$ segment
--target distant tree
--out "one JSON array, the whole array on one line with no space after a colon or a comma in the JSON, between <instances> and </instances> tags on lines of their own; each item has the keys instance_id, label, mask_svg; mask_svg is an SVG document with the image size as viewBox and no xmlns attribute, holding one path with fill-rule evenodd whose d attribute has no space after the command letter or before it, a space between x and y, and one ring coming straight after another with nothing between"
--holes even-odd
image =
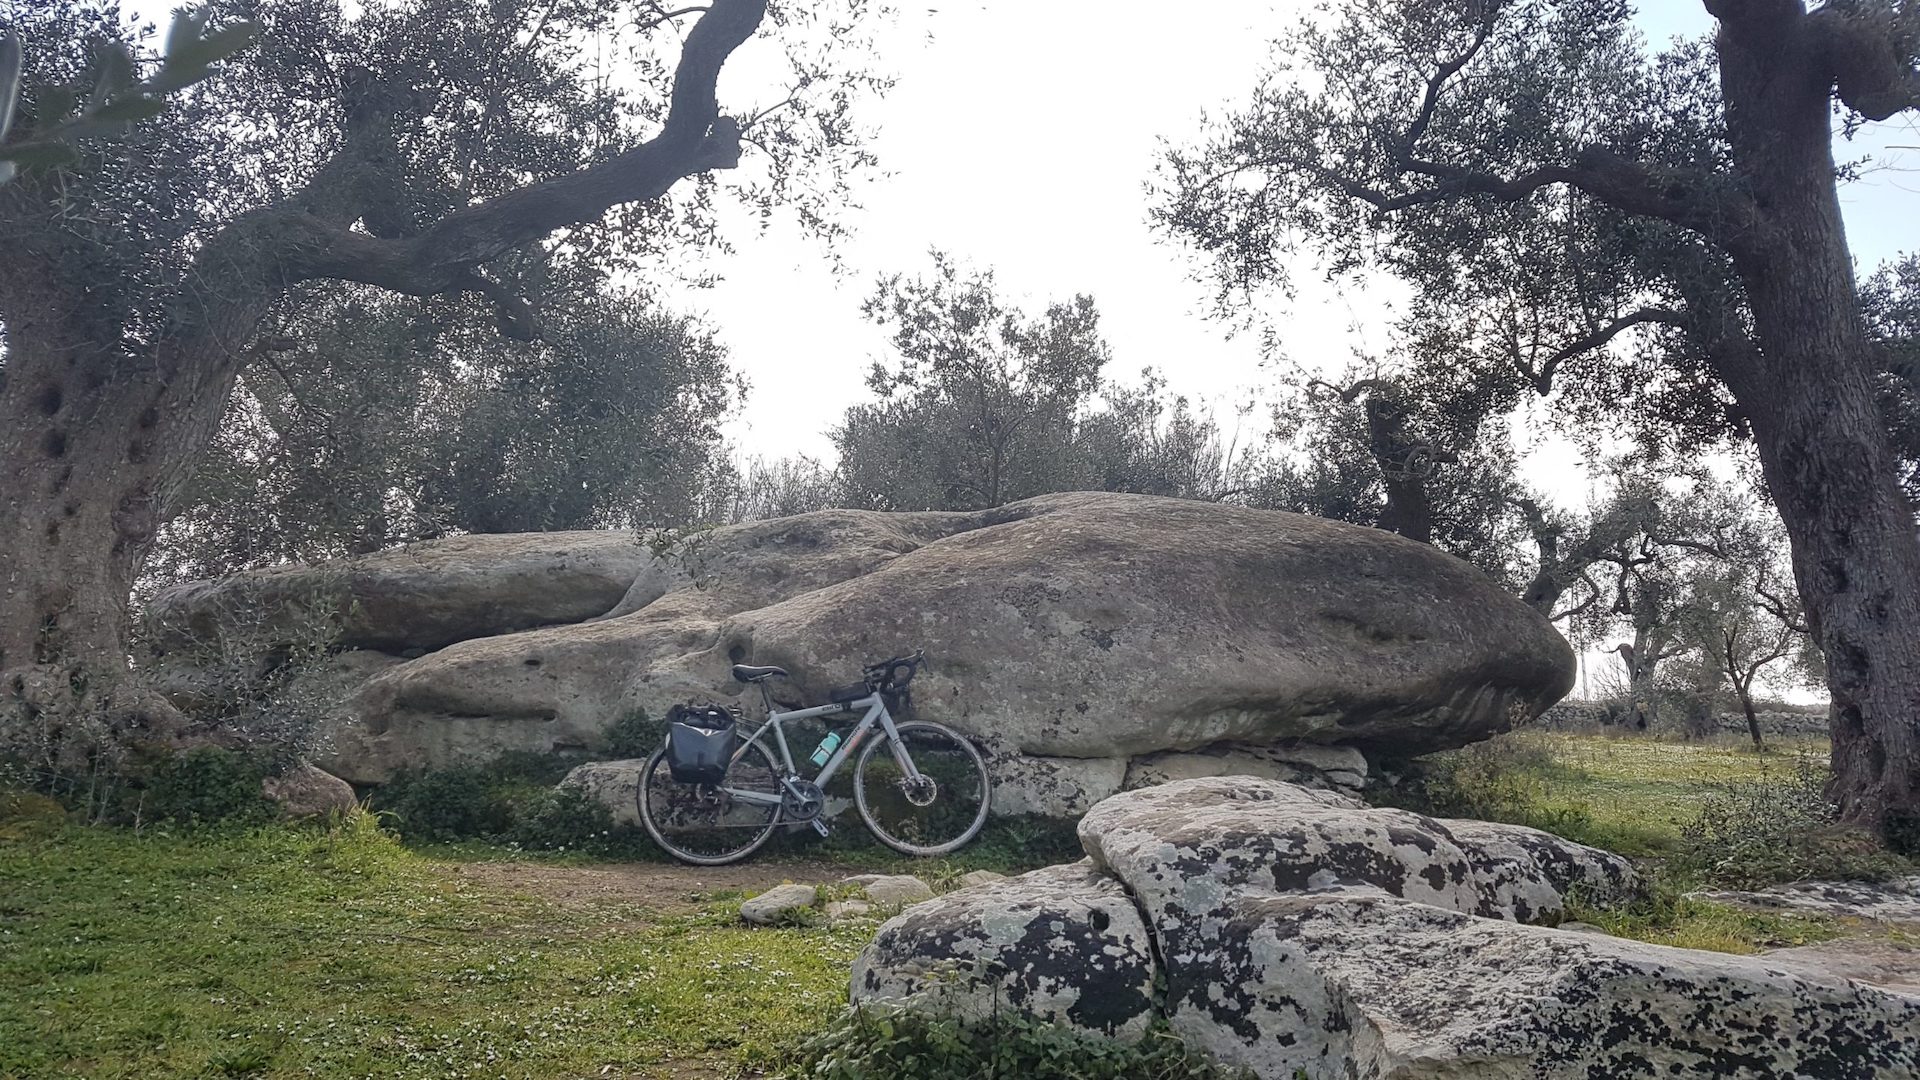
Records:
<instances>
[{"instance_id":1,"label":"distant tree","mask_svg":"<svg viewBox=\"0 0 1920 1080\"><path fill-rule=\"evenodd\" d=\"M1061 479L1073 475L1071 437L1076 419L1093 397L1110 352L1100 334L1094 300L1084 295L1049 305L1041 316L1029 316L1000 298L992 271L967 270L936 250L931 274L910 278L899 274L883 279L863 308L869 318L890 330L895 360L875 363L867 383L881 401L851 408L834 434L846 496L855 504L890 510L983 508L1062 488Z\"/></svg>"},{"instance_id":2,"label":"distant tree","mask_svg":"<svg viewBox=\"0 0 1920 1080\"><path fill-rule=\"evenodd\" d=\"M840 483L834 472L815 459L801 455L771 461L756 457L746 462L743 469L737 469L729 485L728 502L724 520L733 523L763 520L822 510L842 505Z\"/></svg>"},{"instance_id":3,"label":"distant tree","mask_svg":"<svg viewBox=\"0 0 1920 1080\"><path fill-rule=\"evenodd\" d=\"M1881 408L1899 464L1901 485L1911 506L1920 507L1920 255L1910 255L1884 266L1861 286L1861 300L1868 336L1880 351L1878 388Z\"/></svg>"},{"instance_id":4,"label":"distant tree","mask_svg":"<svg viewBox=\"0 0 1920 1080\"><path fill-rule=\"evenodd\" d=\"M1720 25L1714 42L1684 42L1651 57L1631 27L1629 4L1535 0L1411 4L1363 0L1309 19L1284 41L1282 60L1245 107L1212 124L1201 146L1168 155L1157 219L1212 257L1226 299L1282 276L1283 258L1301 239L1326 255L1332 271L1378 263L1416 286L1411 318L1445 343L1428 354L1464 362L1519 361L1533 388L1573 416L1622 417L1675 448L1751 436L1790 539L1807 622L1828 658L1834 795L1846 819L1899 831L1920 812L1920 545L1878 399L1881 365L1863 323L1839 207L1831 120L1836 101L1850 124L1889 118L1920 106L1920 6L1895 0L1846 0L1809 9L1801 0L1703 0ZM1527 302L1508 306L1519 281Z\"/></svg>"},{"instance_id":5,"label":"distant tree","mask_svg":"<svg viewBox=\"0 0 1920 1080\"><path fill-rule=\"evenodd\" d=\"M1073 456L1085 478L1072 482L1072 487L1212 501L1245 500L1260 460L1258 446L1242 445L1238 436L1224 433L1213 414L1181 395L1169 395L1164 376L1152 368L1143 371L1138 385L1107 384L1101 392L1099 405L1081 417L1073 430Z\"/></svg>"},{"instance_id":6,"label":"distant tree","mask_svg":"<svg viewBox=\"0 0 1920 1080\"><path fill-rule=\"evenodd\" d=\"M586 290L563 299L547 288L539 294L545 331L539 342L505 340L448 302L400 297L365 288L329 286L278 321L251 368L239 379L220 431L181 497L181 508L157 540L150 577L210 577L285 560L315 561L454 531L499 532L687 523L695 517L720 440L717 424L739 389L721 350L701 328L643 303Z\"/></svg>"},{"instance_id":7,"label":"distant tree","mask_svg":"<svg viewBox=\"0 0 1920 1080\"><path fill-rule=\"evenodd\" d=\"M757 0L716 0L698 7L423 0L352 6L328 0L250 0L239 7L260 26L258 45L228 62L220 76L171 96L168 116L132 127L112 143L78 138L69 160L24 164L0 194L0 322L6 345L0 383L0 734L62 730L63 717L101 715L131 739L175 727L179 716L127 677L127 596L205 449L220 430L236 383L262 356L260 333L313 282L347 282L412 297L470 298L509 336L540 338L542 319L495 266L506 256L541 249L639 272L714 241L723 201L768 213L789 204L813 231L835 235L849 177L871 164L854 121L857 98L873 86L862 27L882 10L863 3L796 7ZM115 81L93 61L103 41L131 47L137 80L155 69L110 3L52 0L15 9L26 56L19 107L5 146L37 141L65 121L61 114ZM732 52L763 31L790 63L791 91L767 108L721 112L716 83ZM609 50L621 77L599 69L591 43ZM716 173L738 169L739 180L723 187Z\"/></svg>"},{"instance_id":8,"label":"distant tree","mask_svg":"<svg viewBox=\"0 0 1920 1080\"><path fill-rule=\"evenodd\" d=\"M1790 660L1807 642L1796 613L1788 613L1765 602L1761 594L1774 582L1767 580L1765 568L1750 570L1725 563L1700 565L1686 583L1688 591L1677 620L1683 639L1696 648L1713 671L1733 693L1742 709L1755 749L1763 748L1762 735L1754 703L1754 685L1773 665ZM1796 621L1782 621L1780 614L1787 614Z\"/></svg>"},{"instance_id":9,"label":"distant tree","mask_svg":"<svg viewBox=\"0 0 1920 1080\"><path fill-rule=\"evenodd\" d=\"M1401 377L1370 372L1350 374L1340 386L1312 378L1282 398L1273 413L1278 450L1247 467L1258 471L1246 497L1254 505L1311 514L1392 531L1466 559L1511 587L1523 554L1517 548L1526 537L1511 503L1522 493L1513 449L1500 428L1469 403L1440 396L1436 387L1411 388Z\"/></svg>"}]
</instances>

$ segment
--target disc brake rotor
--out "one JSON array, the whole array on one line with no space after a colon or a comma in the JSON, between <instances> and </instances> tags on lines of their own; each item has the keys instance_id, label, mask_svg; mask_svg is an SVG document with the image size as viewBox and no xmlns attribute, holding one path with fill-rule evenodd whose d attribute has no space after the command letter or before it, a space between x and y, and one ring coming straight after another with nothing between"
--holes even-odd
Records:
<instances>
[{"instance_id":1,"label":"disc brake rotor","mask_svg":"<svg viewBox=\"0 0 1920 1080\"><path fill-rule=\"evenodd\" d=\"M931 778L923 774L918 780L903 778L898 783L903 795L910 804L923 808L931 805L936 799L938 792L938 784Z\"/></svg>"}]
</instances>

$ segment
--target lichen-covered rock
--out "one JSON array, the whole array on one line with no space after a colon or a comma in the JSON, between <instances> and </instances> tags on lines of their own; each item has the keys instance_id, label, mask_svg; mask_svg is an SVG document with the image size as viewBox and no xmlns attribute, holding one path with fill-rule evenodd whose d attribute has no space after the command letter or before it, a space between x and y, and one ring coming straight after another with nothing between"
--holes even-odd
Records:
<instances>
[{"instance_id":1,"label":"lichen-covered rock","mask_svg":"<svg viewBox=\"0 0 1920 1080\"><path fill-rule=\"evenodd\" d=\"M1558 921L1569 897L1578 896L1593 904L1627 901L1640 890L1640 878L1629 859L1524 826L1459 819L1435 819L1468 855L1480 898L1479 915L1527 923Z\"/></svg>"},{"instance_id":2,"label":"lichen-covered rock","mask_svg":"<svg viewBox=\"0 0 1920 1080\"><path fill-rule=\"evenodd\" d=\"M1210 936L1227 916L1230 898L1243 887L1296 892L1362 885L1457 911L1477 911L1480 905L1472 864L1465 852L1429 818L1401 810L1373 809L1345 795L1248 777L1218 777L1182 781L1120 794L1096 806L1079 823L1081 844L1096 864L1114 874L1142 904L1169 955Z\"/></svg>"},{"instance_id":3,"label":"lichen-covered rock","mask_svg":"<svg viewBox=\"0 0 1920 1080\"><path fill-rule=\"evenodd\" d=\"M640 775L647 760L643 758L584 763L570 770L558 786L579 788L607 807L616 825L636 826L640 824L637 801Z\"/></svg>"},{"instance_id":4,"label":"lichen-covered rock","mask_svg":"<svg viewBox=\"0 0 1920 1080\"><path fill-rule=\"evenodd\" d=\"M795 675L783 696L813 703L877 658L922 647L934 661L914 687L918 714L975 736L998 757L1104 763L1064 766L1074 783L1005 782L1008 805L1069 814L1123 782L1129 758L1221 746L1346 744L1404 755L1465 744L1528 720L1565 693L1573 679L1573 653L1547 621L1466 563L1389 533L1305 516L1132 494L1057 494L976 513L822 512L701 533L656 556L626 533L461 537L318 567L281 569L172 591L153 610L162 644L179 663L235 609L297 610L314 594L349 648L380 654L349 701L328 767L357 782L381 783L397 766L442 766L510 751L593 750L612 720L636 709L658 717L676 701L743 694L728 672L734 662L782 665Z\"/></svg>"},{"instance_id":5,"label":"lichen-covered rock","mask_svg":"<svg viewBox=\"0 0 1920 1080\"><path fill-rule=\"evenodd\" d=\"M1234 889L1250 886L1286 892L1362 886L1452 910L1523 922L1558 922L1570 891L1578 890L1596 900L1624 898L1639 888L1638 875L1624 858L1524 827L1469 821L1443 821L1400 810L1373 808L1340 793L1250 777L1210 777L1176 782L1119 795L1100 804L1080 822L1080 836L1087 854L1119 877L1156 917L1163 912L1177 924L1173 934L1208 933L1222 915L1221 905Z\"/></svg>"},{"instance_id":6,"label":"lichen-covered rock","mask_svg":"<svg viewBox=\"0 0 1920 1080\"><path fill-rule=\"evenodd\" d=\"M1853 917L1887 922L1920 924L1920 876L1910 876L1885 882L1797 882L1756 891L1711 891L1692 894L1698 898L1761 910Z\"/></svg>"},{"instance_id":7,"label":"lichen-covered rock","mask_svg":"<svg viewBox=\"0 0 1920 1080\"><path fill-rule=\"evenodd\" d=\"M1001 753L989 757L993 810L1000 816L1030 815L1053 818L1076 818L1101 800L1121 790L1130 765L1126 757L1073 758Z\"/></svg>"},{"instance_id":8,"label":"lichen-covered rock","mask_svg":"<svg viewBox=\"0 0 1920 1080\"><path fill-rule=\"evenodd\" d=\"M1116 796L1095 807L1079 825L1089 861L949 894L887 924L854 968L853 998L977 1015L995 1001L1051 1019L1095 991L1150 984L1155 961L1164 995L1125 1009L1127 1035L1158 1014L1192 1046L1264 1080L1579 1080L1686 1077L1920 1079L1920 999L1838 977L1835 957L1737 957L1654 946L1599 934L1524 925L1522 919L1558 917L1569 889L1616 897L1637 888L1630 866L1613 856L1528 829L1373 809L1337 793L1251 778L1195 778ZM1087 931L1093 922L1073 904L1103 896L1152 939L1123 981L1086 957L1130 955ZM1117 1033L1113 1025L1089 1024L1067 1012L1066 1021L1091 1031Z\"/></svg>"},{"instance_id":9,"label":"lichen-covered rock","mask_svg":"<svg viewBox=\"0 0 1920 1080\"><path fill-rule=\"evenodd\" d=\"M891 1003L981 1019L997 1008L1011 1008L1086 1032L1130 1040L1143 1035L1154 1017L1153 988L1156 965L1147 931L1134 904L1118 883L1084 863L1040 870L1014 878L957 891L914 906L882 925L874 941L855 959L850 994L855 1003Z\"/></svg>"},{"instance_id":10,"label":"lichen-covered rock","mask_svg":"<svg viewBox=\"0 0 1920 1080\"><path fill-rule=\"evenodd\" d=\"M1190 1044L1266 1080L1443 1080L1484 1076L1568 1080L1686 1077L1911 1079L1920 1073L1920 1000L1840 980L1795 975L1755 958L1674 949L1603 936L1523 926L1357 891L1283 895L1250 888L1236 893L1216 936L1195 952L1167 955L1169 981L1191 990L1169 1000L1169 1025Z\"/></svg>"}]
</instances>

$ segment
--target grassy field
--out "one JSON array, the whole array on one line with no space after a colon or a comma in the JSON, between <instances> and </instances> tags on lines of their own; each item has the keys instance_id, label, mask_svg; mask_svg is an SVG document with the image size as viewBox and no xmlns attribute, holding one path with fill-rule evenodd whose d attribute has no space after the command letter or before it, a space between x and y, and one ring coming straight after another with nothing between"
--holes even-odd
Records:
<instances>
[{"instance_id":1,"label":"grassy field","mask_svg":"<svg viewBox=\"0 0 1920 1080\"><path fill-rule=\"evenodd\" d=\"M69 1077L715 1077L757 1073L774 1065L783 1046L822 1027L844 1004L848 966L873 924L747 929L737 918L740 897L786 879L821 882L861 869L904 865L867 847L804 847L722 872L644 863L538 860L486 846L408 848L363 816L332 829L284 827L195 831L85 829L43 816L0 822L0 1078ZM1618 739L1535 735L1500 753L1528 812L1576 824L1583 837L1621 837L1645 855L1671 851L1709 781L1747 781L1793 767L1793 755ZM1848 929L1831 921L1768 918L1673 899L1642 911L1581 913L1617 933L1674 944L1738 951L1820 940ZM1069 858L1060 835L1014 829L995 831L954 861L909 866L937 883L980 865L1010 870Z\"/></svg>"},{"instance_id":2,"label":"grassy field","mask_svg":"<svg viewBox=\"0 0 1920 1080\"><path fill-rule=\"evenodd\" d=\"M738 894L614 897L576 904L462 877L449 863L407 850L363 819L330 832L276 828L182 836L67 827L8 843L0 862L0 1077L511 1077L703 1075L766 1064L780 1042L814 1029L843 1005L847 967L872 927L751 930L737 920Z\"/></svg>"},{"instance_id":3,"label":"grassy field","mask_svg":"<svg viewBox=\"0 0 1920 1080\"><path fill-rule=\"evenodd\" d=\"M1791 781L1803 767L1824 770L1829 748L1824 741L1774 741L1757 754L1748 743L1731 739L1706 743L1660 741L1643 737L1522 732L1456 753L1467 758L1486 758L1487 772L1502 774L1499 782L1516 787L1517 800L1531 805L1541 827L1633 857L1657 857L1672 853L1681 842L1683 826L1697 816L1708 798L1732 785Z\"/></svg>"}]
</instances>

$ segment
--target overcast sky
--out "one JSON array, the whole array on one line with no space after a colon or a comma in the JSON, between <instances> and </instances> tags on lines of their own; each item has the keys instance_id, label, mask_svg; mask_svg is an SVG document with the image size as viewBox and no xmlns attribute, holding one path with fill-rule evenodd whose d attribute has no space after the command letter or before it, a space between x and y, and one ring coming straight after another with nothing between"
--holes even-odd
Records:
<instances>
[{"instance_id":1,"label":"overcast sky","mask_svg":"<svg viewBox=\"0 0 1920 1080\"><path fill-rule=\"evenodd\" d=\"M1109 373L1126 378L1148 364L1165 370L1173 389L1228 407L1273 384L1252 340L1232 340L1199 313L1206 296L1181 253L1148 231L1143 186L1155 163L1157 138L1187 141L1201 112L1240 99L1252 88L1273 36L1308 6L1304 0L1147 6L1046 0L952 3L929 0L937 9L911 5L881 43L883 57L899 74L898 86L869 115L882 125L875 149L892 175L869 188L839 279L829 272L817 245L784 233L739 237L737 255L716 262L725 283L681 298L711 317L753 390L728 433L747 454L830 456L826 431L846 405L868 397L861 378L885 342L859 315L859 304L880 272L922 270L930 245L996 271L1005 289L1034 303L1083 291L1095 297L1115 356ZM1891 165L1843 192L1854 249L1864 269L1920 245L1920 152L1887 147L1920 142L1910 120L1869 132L1841 156L1871 150ZM1342 366L1354 346L1379 351L1386 343L1383 297L1314 290L1275 315L1290 359ZM1640 23L1653 40L1712 30L1699 3L1663 0ZM1529 470L1542 479L1566 476L1564 448ZM1578 502L1580 487L1561 483L1560 496Z\"/></svg>"}]
</instances>

